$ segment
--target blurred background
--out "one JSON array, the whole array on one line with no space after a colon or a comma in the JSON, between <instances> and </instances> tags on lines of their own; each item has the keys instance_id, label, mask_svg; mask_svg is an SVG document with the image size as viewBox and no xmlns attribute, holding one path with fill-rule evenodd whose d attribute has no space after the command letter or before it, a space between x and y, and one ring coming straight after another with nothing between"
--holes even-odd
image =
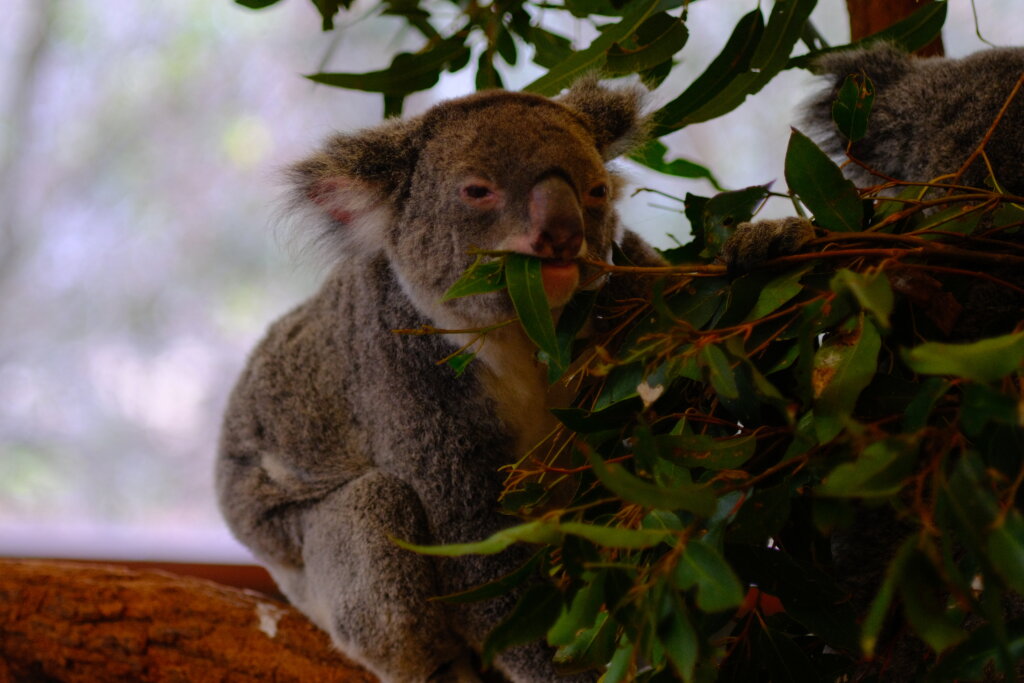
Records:
<instances>
[{"instance_id":1,"label":"blurred background","mask_svg":"<svg viewBox=\"0 0 1024 683\"><path fill-rule=\"evenodd\" d=\"M281 167L302 156L330 132L373 125L384 111L380 96L316 86L300 76L319 71L364 71L385 67L395 51L420 45L400 20L376 16L371 2L359 2L338 20L334 33L321 34L318 14L307 0L291 0L256 13L227 1L4 0L0 21L0 555L221 562L246 561L248 556L222 527L213 496L212 471L221 411L236 375L267 324L311 292L322 275L276 226ZM814 79L802 71L784 73L735 112L707 124L690 126L668 139L674 153L709 167L728 190L779 179L774 189L783 190L782 165L789 128ZM991 44L1024 45L1024 5L1018 0L951 0L944 36L947 55L962 56ZM740 16L756 6L755 0L706 0L692 4L683 66L653 95L656 106L672 99L711 61ZM660 247L688 240L689 228L677 201L640 191L621 206L626 222ZM681 181L624 164L635 188L651 188L675 196L714 193L706 181ZM843 0L821 0L812 20L831 45L849 40ZM434 90L406 99L405 112L418 114L436 100L472 91L472 74L446 75ZM535 18L586 46L593 27L572 24L564 13L550 10ZM501 72L508 88L521 88L543 72L521 60L517 69ZM789 214L785 201L767 206L762 216Z\"/></svg>"}]
</instances>

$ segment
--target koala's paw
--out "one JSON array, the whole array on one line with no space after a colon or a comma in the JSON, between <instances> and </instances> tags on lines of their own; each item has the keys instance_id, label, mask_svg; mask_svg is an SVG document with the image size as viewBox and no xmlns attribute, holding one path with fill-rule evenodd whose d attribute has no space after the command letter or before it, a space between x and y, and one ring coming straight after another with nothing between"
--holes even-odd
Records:
<instances>
[{"instance_id":1,"label":"koala's paw","mask_svg":"<svg viewBox=\"0 0 1024 683\"><path fill-rule=\"evenodd\" d=\"M796 217L740 223L733 234L723 246L720 258L730 274L735 275L744 273L761 263L770 259L799 252L806 243L815 237L813 225L807 219Z\"/></svg>"}]
</instances>

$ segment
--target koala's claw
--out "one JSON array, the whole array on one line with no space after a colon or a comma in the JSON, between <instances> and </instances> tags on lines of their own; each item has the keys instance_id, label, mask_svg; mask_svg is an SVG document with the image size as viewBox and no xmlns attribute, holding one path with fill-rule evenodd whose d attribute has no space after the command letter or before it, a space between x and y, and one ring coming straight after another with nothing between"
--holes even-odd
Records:
<instances>
[{"instance_id":1,"label":"koala's claw","mask_svg":"<svg viewBox=\"0 0 1024 683\"><path fill-rule=\"evenodd\" d=\"M808 219L797 217L740 223L733 234L724 245L720 257L730 275L738 275L746 272L763 262L778 257L798 253L804 245L815 237L814 227Z\"/></svg>"}]
</instances>

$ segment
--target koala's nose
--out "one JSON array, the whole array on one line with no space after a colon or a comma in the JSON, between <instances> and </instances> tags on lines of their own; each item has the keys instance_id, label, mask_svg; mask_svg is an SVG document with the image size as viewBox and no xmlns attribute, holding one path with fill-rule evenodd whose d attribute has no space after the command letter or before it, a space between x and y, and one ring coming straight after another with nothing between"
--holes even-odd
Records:
<instances>
[{"instance_id":1,"label":"koala's nose","mask_svg":"<svg viewBox=\"0 0 1024 683\"><path fill-rule=\"evenodd\" d=\"M538 182L531 190L529 198L530 234L531 248L538 257L568 261L577 257L583 242L583 220L580 205L574 189L565 179L559 176L550 176Z\"/></svg>"}]
</instances>

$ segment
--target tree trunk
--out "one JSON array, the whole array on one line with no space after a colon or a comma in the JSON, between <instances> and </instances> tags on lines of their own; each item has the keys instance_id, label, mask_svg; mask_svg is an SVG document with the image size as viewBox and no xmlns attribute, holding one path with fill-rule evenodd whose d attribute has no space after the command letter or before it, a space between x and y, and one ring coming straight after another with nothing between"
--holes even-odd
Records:
<instances>
[{"instance_id":1,"label":"tree trunk","mask_svg":"<svg viewBox=\"0 0 1024 683\"><path fill-rule=\"evenodd\" d=\"M333 650L328 637L289 605L258 593L233 589L202 580L153 571L134 571L115 567L41 561L0 560L0 683L37 681L97 683L131 681L151 681L193 683L241 681L375 683L377 679Z\"/></svg>"},{"instance_id":2,"label":"tree trunk","mask_svg":"<svg viewBox=\"0 0 1024 683\"><path fill-rule=\"evenodd\" d=\"M905 18L921 7L925 3L920 0L846 0L851 26L851 40L855 41L880 31ZM941 35L926 46L915 53L921 56L940 56L944 54L944 48Z\"/></svg>"}]
</instances>

